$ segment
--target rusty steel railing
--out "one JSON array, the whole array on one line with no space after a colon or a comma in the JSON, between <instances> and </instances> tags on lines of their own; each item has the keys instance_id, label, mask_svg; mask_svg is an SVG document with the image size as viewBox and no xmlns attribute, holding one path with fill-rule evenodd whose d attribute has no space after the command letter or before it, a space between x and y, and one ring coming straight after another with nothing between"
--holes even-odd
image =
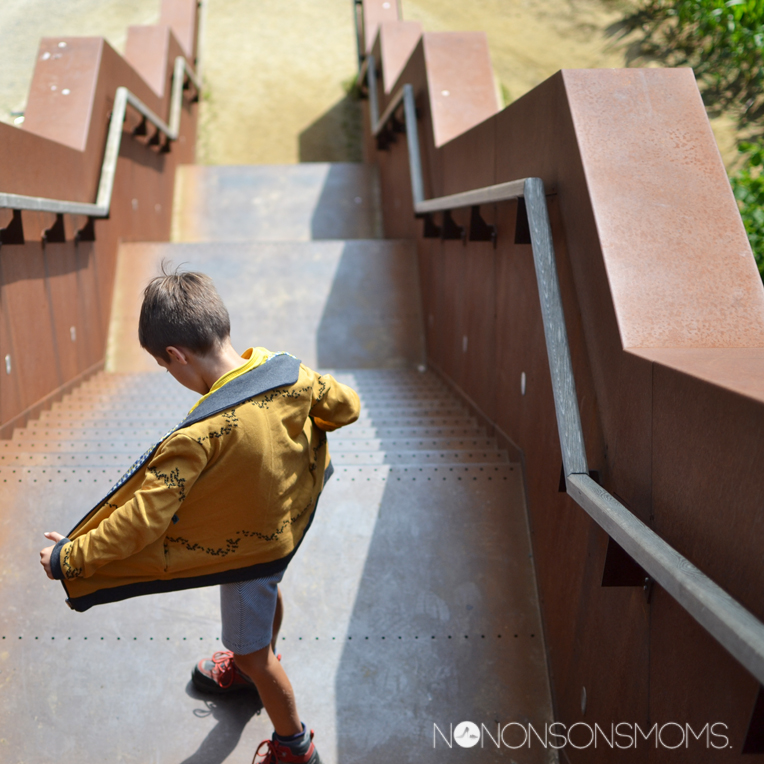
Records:
<instances>
[{"instance_id":1,"label":"rusty steel railing","mask_svg":"<svg viewBox=\"0 0 764 764\"><path fill-rule=\"evenodd\" d=\"M359 68L358 84L367 83L372 132L379 140L392 120L405 123L414 213L425 220L425 235L439 235L441 229L432 222L432 213L443 213L443 227L450 227L449 237L467 241L467 231L457 226L449 216L453 209L472 208L469 240L495 240L497 230L483 222L478 211L481 205L517 200L524 200L528 221L543 322L567 492L611 538L617 543L703 627L760 682L764 685L764 624L592 479L589 474L558 277L544 184L541 178L526 178L432 199L425 199L414 90L410 84L405 84L397 91L380 117L377 99L377 75L374 55L368 54Z\"/></svg>"},{"instance_id":2,"label":"rusty steel railing","mask_svg":"<svg viewBox=\"0 0 764 764\"><path fill-rule=\"evenodd\" d=\"M85 203L6 193L0 193L0 208L14 209L14 217L9 227L18 241L20 235L23 243L23 230L21 226L21 210L55 213L58 217L54 227L63 232L63 215L68 214L89 217L88 225L78 235L78 239L90 239L92 235L92 223L94 219L105 218L109 215L117 165L128 104L144 118L135 134L145 134L148 122L157 128L156 140L161 133L165 138L165 148L179 137L183 93L191 84L196 89L196 99L201 92L201 82L183 56L177 56L174 64L169 112L169 124L164 121L127 88L123 86L117 88L109 126L96 199L95 203Z\"/></svg>"}]
</instances>

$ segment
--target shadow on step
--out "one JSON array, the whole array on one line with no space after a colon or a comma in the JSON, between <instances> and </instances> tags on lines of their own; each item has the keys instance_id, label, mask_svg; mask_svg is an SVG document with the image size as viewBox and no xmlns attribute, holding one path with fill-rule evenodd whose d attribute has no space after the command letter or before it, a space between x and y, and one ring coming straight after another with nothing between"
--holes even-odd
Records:
<instances>
[{"instance_id":1,"label":"shadow on step","mask_svg":"<svg viewBox=\"0 0 764 764\"><path fill-rule=\"evenodd\" d=\"M338 260L315 335L318 366L322 368L412 368L424 362L424 343L415 251L411 243L399 241L361 242L347 241Z\"/></svg>"},{"instance_id":2,"label":"shadow on step","mask_svg":"<svg viewBox=\"0 0 764 764\"><path fill-rule=\"evenodd\" d=\"M299 162L362 162L362 120L361 101L347 95L301 132L298 138Z\"/></svg>"}]
</instances>

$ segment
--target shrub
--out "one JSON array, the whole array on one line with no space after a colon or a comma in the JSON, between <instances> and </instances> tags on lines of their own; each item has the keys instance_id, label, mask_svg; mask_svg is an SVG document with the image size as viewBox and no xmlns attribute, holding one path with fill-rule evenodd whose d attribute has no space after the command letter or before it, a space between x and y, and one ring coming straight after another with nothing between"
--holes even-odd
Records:
<instances>
[{"instance_id":1,"label":"shrub","mask_svg":"<svg viewBox=\"0 0 764 764\"><path fill-rule=\"evenodd\" d=\"M764 0L646 0L638 16L647 34L646 44L651 51L669 58L671 63L690 64L706 87L707 95L725 105L737 100L744 111L748 111L761 94L764 77Z\"/></svg>"},{"instance_id":2,"label":"shrub","mask_svg":"<svg viewBox=\"0 0 764 764\"><path fill-rule=\"evenodd\" d=\"M760 272L764 279L764 143L753 144L746 142L741 142L738 147L739 151L748 154L747 162L744 167L731 177L733 191L738 203L745 228Z\"/></svg>"}]
</instances>

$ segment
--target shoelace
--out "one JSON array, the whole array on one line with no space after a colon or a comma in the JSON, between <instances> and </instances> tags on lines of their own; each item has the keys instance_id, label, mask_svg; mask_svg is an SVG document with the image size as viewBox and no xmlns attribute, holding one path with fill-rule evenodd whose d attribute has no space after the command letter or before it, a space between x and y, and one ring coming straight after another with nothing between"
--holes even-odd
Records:
<instances>
[{"instance_id":1,"label":"shoelace","mask_svg":"<svg viewBox=\"0 0 764 764\"><path fill-rule=\"evenodd\" d=\"M292 752L287 746L280 746L277 742L272 739L266 739L261 742L255 752L252 762L252 764L258 764L257 757L262 756L263 758L259 764L278 764L279 761L296 761L297 759ZM285 748L290 758L288 760L278 759L279 749L281 747L283 753ZM309 732L309 738L311 742L314 736L314 732L311 728ZM261 753L262 746L266 746L265 752Z\"/></svg>"},{"instance_id":2,"label":"shoelace","mask_svg":"<svg viewBox=\"0 0 764 764\"><path fill-rule=\"evenodd\" d=\"M257 764L256 760L258 756L264 756L260 764L276 764L278 761L276 743L271 739L266 739L261 742L255 752L252 762L252 764ZM261 753L262 746L266 746L266 751Z\"/></svg>"},{"instance_id":3,"label":"shoelace","mask_svg":"<svg viewBox=\"0 0 764 764\"><path fill-rule=\"evenodd\" d=\"M218 675L217 683L224 689L230 687L234 680L237 668L233 659L233 653L230 651L216 651L213 655L211 659L216 668L216 672ZM280 663L282 658L280 653L275 656Z\"/></svg>"},{"instance_id":4,"label":"shoelace","mask_svg":"<svg viewBox=\"0 0 764 764\"><path fill-rule=\"evenodd\" d=\"M223 688L229 688L233 681L235 672L235 667L233 661L233 653L229 651L216 651L213 655L211 659L217 670L218 675L217 682Z\"/></svg>"}]
</instances>

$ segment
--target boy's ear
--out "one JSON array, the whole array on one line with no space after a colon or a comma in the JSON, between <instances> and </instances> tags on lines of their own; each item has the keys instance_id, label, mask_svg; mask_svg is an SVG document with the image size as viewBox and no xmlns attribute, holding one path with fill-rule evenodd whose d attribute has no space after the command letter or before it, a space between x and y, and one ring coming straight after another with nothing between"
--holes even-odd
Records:
<instances>
[{"instance_id":1,"label":"boy's ear","mask_svg":"<svg viewBox=\"0 0 764 764\"><path fill-rule=\"evenodd\" d=\"M183 365L188 365L188 354L183 349L172 346L169 346L165 348L166 353L174 360Z\"/></svg>"}]
</instances>

